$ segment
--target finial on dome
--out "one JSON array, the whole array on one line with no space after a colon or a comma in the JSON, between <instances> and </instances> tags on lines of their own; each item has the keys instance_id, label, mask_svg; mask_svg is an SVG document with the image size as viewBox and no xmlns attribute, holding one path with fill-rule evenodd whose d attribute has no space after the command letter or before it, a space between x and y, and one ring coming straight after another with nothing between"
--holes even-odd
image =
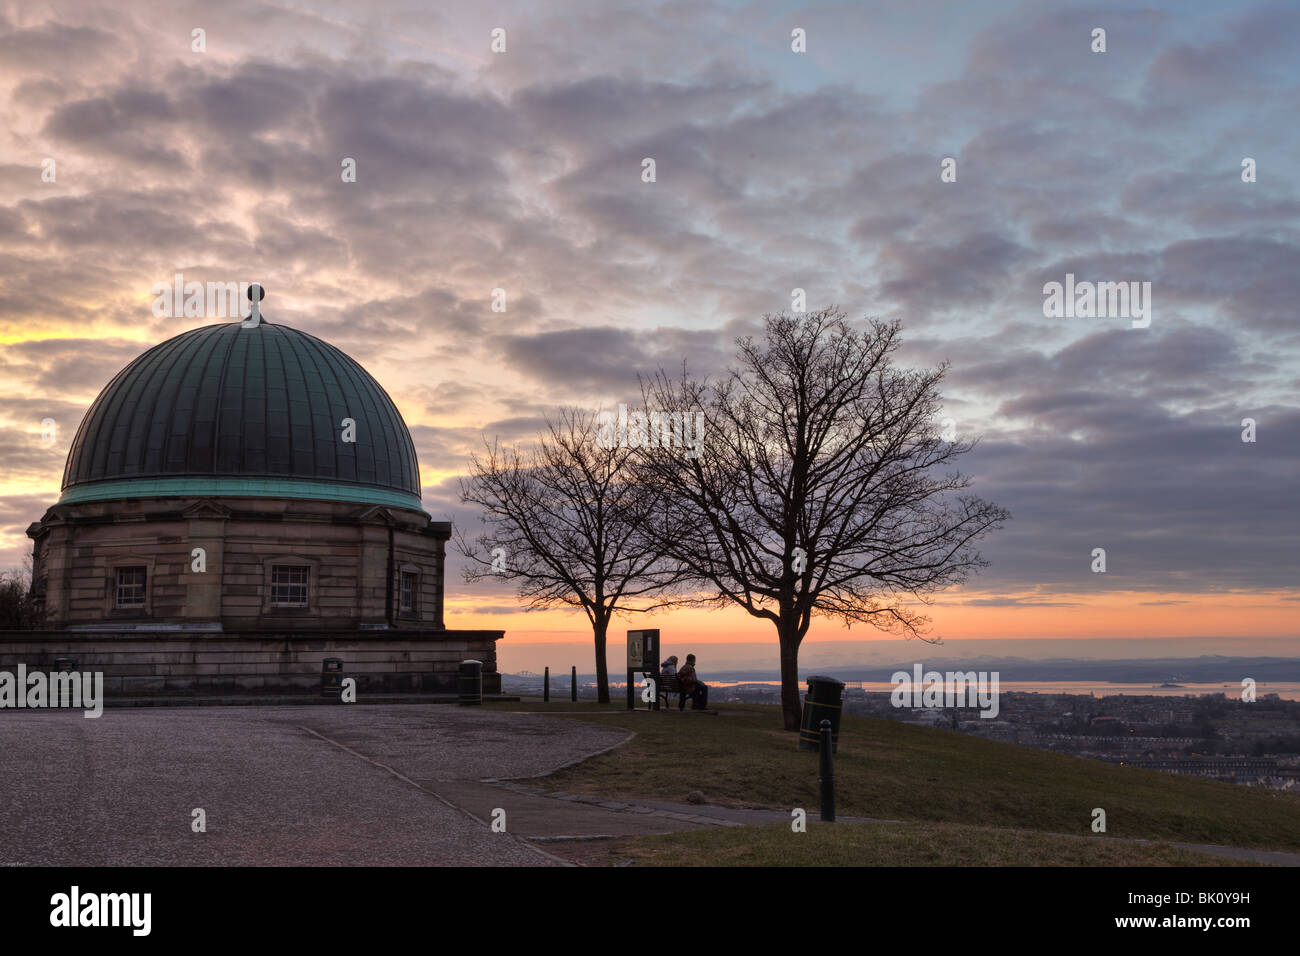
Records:
<instances>
[{"instance_id":1,"label":"finial on dome","mask_svg":"<svg viewBox=\"0 0 1300 956\"><path fill-rule=\"evenodd\" d=\"M258 282L250 285L247 291L247 295L251 302L251 314L241 322L241 328L253 328L258 326L263 322L259 304L260 300L264 298L265 294L264 288Z\"/></svg>"}]
</instances>

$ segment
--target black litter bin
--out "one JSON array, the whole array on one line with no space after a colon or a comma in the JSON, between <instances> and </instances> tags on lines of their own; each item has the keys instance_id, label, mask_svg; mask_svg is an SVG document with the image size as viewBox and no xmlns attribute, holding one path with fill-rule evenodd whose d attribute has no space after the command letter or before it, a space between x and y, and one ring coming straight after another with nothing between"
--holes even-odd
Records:
<instances>
[{"instance_id":1,"label":"black litter bin","mask_svg":"<svg viewBox=\"0 0 1300 956\"><path fill-rule=\"evenodd\" d=\"M842 695L845 684L834 678L823 676L810 676L807 680L808 692L805 696L798 749L803 751L818 752L820 748L820 726L823 719L830 720L832 735L832 752L836 753L838 749L838 733L842 708Z\"/></svg>"},{"instance_id":2,"label":"black litter bin","mask_svg":"<svg viewBox=\"0 0 1300 956\"><path fill-rule=\"evenodd\" d=\"M464 706L471 705L480 705L482 701L482 662L475 660L466 660L461 662L458 675L459 689L459 704Z\"/></svg>"},{"instance_id":3,"label":"black litter bin","mask_svg":"<svg viewBox=\"0 0 1300 956\"><path fill-rule=\"evenodd\" d=\"M57 657L55 660L55 672L75 672L77 669L77 659L73 657Z\"/></svg>"},{"instance_id":4,"label":"black litter bin","mask_svg":"<svg viewBox=\"0 0 1300 956\"><path fill-rule=\"evenodd\" d=\"M339 658L325 658L322 662L321 689L321 696L325 698L341 699L343 677L342 673L344 661Z\"/></svg>"}]
</instances>

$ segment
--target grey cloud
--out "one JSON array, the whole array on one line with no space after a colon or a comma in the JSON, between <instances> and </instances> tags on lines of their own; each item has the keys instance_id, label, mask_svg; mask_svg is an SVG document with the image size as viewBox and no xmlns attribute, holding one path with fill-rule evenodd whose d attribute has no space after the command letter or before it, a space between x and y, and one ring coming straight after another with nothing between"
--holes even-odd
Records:
<instances>
[{"instance_id":1,"label":"grey cloud","mask_svg":"<svg viewBox=\"0 0 1300 956\"><path fill-rule=\"evenodd\" d=\"M111 33L85 26L76 26L54 22L48 22L34 26L0 33L0 60L11 66L37 70L48 68L51 63L66 63L74 66L99 65L108 60L117 44Z\"/></svg>"},{"instance_id":2,"label":"grey cloud","mask_svg":"<svg viewBox=\"0 0 1300 956\"><path fill-rule=\"evenodd\" d=\"M1238 12L1215 39L1199 45L1183 43L1164 49L1155 57L1145 78L1144 95L1154 102L1180 106L1196 102L1202 110L1211 105L1236 104L1255 101L1281 83L1294 83L1294 65L1300 57L1300 12L1285 4L1265 4Z\"/></svg>"},{"instance_id":3,"label":"grey cloud","mask_svg":"<svg viewBox=\"0 0 1300 956\"><path fill-rule=\"evenodd\" d=\"M1029 251L1018 243L996 233L987 232L968 236L944 246L904 242L887 243L880 258L887 278L881 283L884 294L907 303L913 313L924 313L936 307L957 307L973 299L992 298L1003 289L1008 273L1029 258Z\"/></svg>"},{"instance_id":4,"label":"grey cloud","mask_svg":"<svg viewBox=\"0 0 1300 956\"><path fill-rule=\"evenodd\" d=\"M62 106L49 117L43 132L57 141L116 155L136 166L146 166L181 172L188 168L188 161L180 151L169 145L164 130L176 116L171 104L163 94L139 88L122 88L111 95L82 100Z\"/></svg>"},{"instance_id":5,"label":"grey cloud","mask_svg":"<svg viewBox=\"0 0 1300 956\"><path fill-rule=\"evenodd\" d=\"M57 397L69 382L79 382L83 387L96 388L107 383L117 371L145 350L137 343L91 339L37 339L8 346L0 356L0 367L11 381L29 383L31 387ZM56 400L68 412L77 407L69 407Z\"/></svg>"},{"instance_id":6,"label":"grey cloud","mask_svg":"<svg viewBox=\"0 0 1300 956\"><path fill-rule=\"evenodd\" d=\"M1023 432L1015 442L985 441L963 461L963 469L979 475L978 494L1012 507L1016 518L983 549L994 565L981 577L981 587L1037 587L1067 591L1276 589L1293 585L1297 525L1293 505L1300 462L1300 414L1291 408L1260 412L1269 423L1268 442L1242 443L1239 420L1177 415L1120 399L1093 396L1075 403L1044 399L1036 405L1036 428ZM1091 573L1091 551L1098 546L1107 550L1107 573Z\"/></svg>"},{"instance_id":7,"label":"grey cloud","mask_svg":"<svg viewBox=\"0 0 1300 956\"><path fill-rule=\"evenodd\" d=\"M1268 239L1216 237L1183 240L1170 245L1163 251L1159 281L1162 292L1172 292L1186 300L1223 309L1244 326L1267 330L1279 328L1295 333L1295 304L1300 298L1300 245Z\"/></svg>"},{"instance_id":8,"label":"grey cloud","mask_svg":"<svg viewBox=\"0 0 1300 956\"><path fill-rule=\"evenodd\" d=\"M576 329L503 337L503 350L511 362L539 380L601 390L629 401L640 395L637 375L652 374L662 368L670 372L678 371L684 358L698 374L716 371L722 364L722 343L716 333L687 331L680 329L658 329L639 333L610 327L585 327Z\"/></svg>"}]
</instances>

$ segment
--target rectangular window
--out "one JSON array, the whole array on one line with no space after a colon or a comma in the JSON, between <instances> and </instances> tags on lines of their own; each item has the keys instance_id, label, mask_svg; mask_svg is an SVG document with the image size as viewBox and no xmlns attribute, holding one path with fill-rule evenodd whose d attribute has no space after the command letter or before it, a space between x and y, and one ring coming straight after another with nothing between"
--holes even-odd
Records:
<instances>
[{"instance_id":1,"label":"rectangular window","mask_svg":"<svg viewBox=\"0 0 1300 956\"><path fill-rule=\"evenodd\" d=\"M277 607L308 607L308 596L309 568L300 566L271 566L271 605Z\"/></svg>"},{"instance_id":2,"label":"rectangular window","mask_svg":"<svg viewBox=\"0 0 1300 956\"><path fill-rule=\"evenodd\" d=\"M145 603L146 567L123 567L116 569L116 607L121 608L142 608Z\"/></svg>"},{"instance_id":3,"label":"rectangular window","mask_svg":"<svg viewBox=\"0 0 1300 956\"><path fill-rule=\"evenodd\" d=\"M400 610L404 612L411 612L415 611L416 596L418 588L418 574L404 571L401 575L400 604Z\"/></svg>"}]
</instances>

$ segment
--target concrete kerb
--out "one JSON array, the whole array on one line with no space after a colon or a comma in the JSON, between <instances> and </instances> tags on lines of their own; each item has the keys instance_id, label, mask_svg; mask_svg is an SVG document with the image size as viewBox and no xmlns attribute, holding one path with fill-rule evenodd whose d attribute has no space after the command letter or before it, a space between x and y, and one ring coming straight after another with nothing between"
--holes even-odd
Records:
<instances>
[{"instance_id":1,"label":"concrete kerb","mask_svg":"<svg viewBox=\"0 0 1300 956\"><path fill-rule=\"evenodd\" d=\"M548 777L561 771L590 759L610 752L628 743L637 736L636 731L628 731L625 738L612 745L590 753L569 760L552 769L535 774L508 778L504 781L500 781L495 778L484 778L479 781L483 783L496 784L514 780L537 779ZM531 714L535 712L519 712Z\"/></svg>"}]
</instances>

